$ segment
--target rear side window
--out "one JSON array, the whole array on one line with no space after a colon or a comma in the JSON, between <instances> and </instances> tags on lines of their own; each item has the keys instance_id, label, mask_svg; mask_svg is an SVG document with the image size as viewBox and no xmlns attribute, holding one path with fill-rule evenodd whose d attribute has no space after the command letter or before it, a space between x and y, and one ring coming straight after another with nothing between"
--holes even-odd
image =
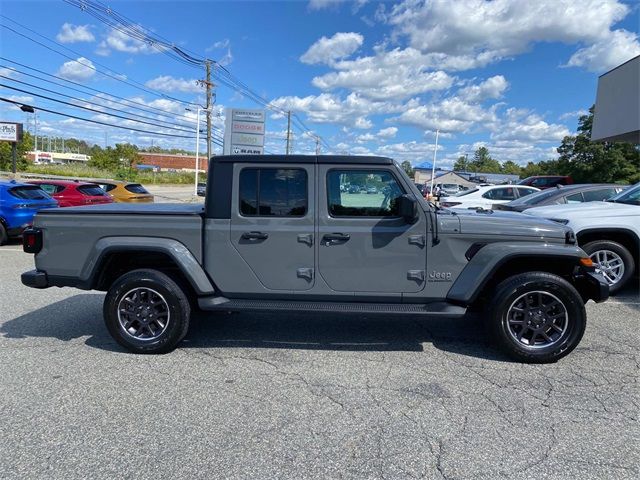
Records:
<instances>
[{"instance_id":1,"label":"rear side window","mask_svg":"<svg viewBox=\"0 0 640 480\"><path fill-rule=\"evenodd\" d=\"M307 212L307 193L308 187L307 172L302 169L254 168L245 168L240 172L239 183L239 201L240 213L244 216L274 216L278 217L297 216L304 216Z\"/></svg>"},{"instance_id":2,"label":"rear side window","mask_svg":"<svg viewBox=\"0 0 640 480\"><path fill-rule=\"evenodd\" d=\"M584 201L582 193L575 193L577 194L569 195L566 197L566 201L568 204L577 203L581 203Z\"/></svg>"},{"instance_id":3,"label":"rear side window","mask_svg":"<svg viewBox=\"0 0 640 480\"><path fill-rule=\"evenodd\" d=\"M482 197L489 199L496 200L513 200L516 198L515 193L515 189L512 187L506 187L502 188L498 188L490 190L483 194Z\"/></svg>"},{"instance_id":4,"label":"rear side window","mask_svg":"<svg viewBox=\"0 0 640 480\"><path fill-rule=\"evenodd\" d=\"M97 185L85 185L77 187L77 190L84 195L91 196L105 196L106 194L104 190Z\"/></svg>"},{"instance_id":5,"label":"rear side window","mask_svg":"<svg viewBox=\"0 0 640 480\"><path fill-rule=\"evenodd\" d=\"M20 199L31 200L42 200L52 198L43 190L37 186L22 186L18 187L10 188L9 193L13 196Z\"/></svg>"},{"instance_id":6,"label":"rear side window","mask_svg":"<svg viewBox=\"0 0 640 480\"><path fill-rule=\"evenodd\" d=\"M149 193L142 185L138 184L129 184L124 187L127 191L128 191L132 193L141 194L147 194Z\"/></svg>"}]
</instances>

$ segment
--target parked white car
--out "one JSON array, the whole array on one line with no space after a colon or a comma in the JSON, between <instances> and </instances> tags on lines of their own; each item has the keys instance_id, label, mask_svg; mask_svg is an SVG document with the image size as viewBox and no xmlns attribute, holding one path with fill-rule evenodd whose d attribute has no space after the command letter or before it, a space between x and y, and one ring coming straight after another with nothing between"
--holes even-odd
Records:
<instances>
[{"instance_id":1,"label":"parked white car","mask_svg":"<svg viewBox=\"0 0 640 480\"><path fill-rule=\"evenodd\" d=\"M490 185L488 186L481 186L465 191L453 196L445 197L440 197L440 206L446 207L463 208L470 208L474 209L478 208L491 209L493 205L497 204L506 203L516 199L533 193L540 190L534 187L515 185Z\"/></svg>"},{"instance_id":2,"label":"parked white car","mask_svg":"<svg viewBox=\"0 0 640 480\"><path fill-rule=\"evenodd\" d=\"M528 209L523 213L558 221L571 227L576 235L579 246L588 253L609 284L611 293L617 292L633 275L638 264L640 252L640 182L605 201L547 206Z\"/></svg>"}]
</instances>

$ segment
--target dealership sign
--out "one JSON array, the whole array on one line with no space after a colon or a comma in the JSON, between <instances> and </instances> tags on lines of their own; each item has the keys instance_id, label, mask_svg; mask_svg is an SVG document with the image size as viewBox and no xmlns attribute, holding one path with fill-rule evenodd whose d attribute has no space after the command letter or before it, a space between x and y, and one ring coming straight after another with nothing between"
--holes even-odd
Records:
<instances>
[{"instance_id":1,"label":"dealership sign","mask_svg":"<svg viewBox=\"0 0 640 480\"><path fill-rule=\"evenodd\" d=\"M23 132L21 123L16 123L0 122L0 141L17 142L22 141L22 132Z\"/></svg>"},{"instance_id":2,"label":"dealership sign","mask_svg":"<svg viewBox=\"0 0 640 480\"><path fill-rule=\"evenodd\" d=\"M227 109L226 115L223 153L226 155L260 155L264 153L265 116L265 111L257 109Z\"/></svg>"}]
</instances>

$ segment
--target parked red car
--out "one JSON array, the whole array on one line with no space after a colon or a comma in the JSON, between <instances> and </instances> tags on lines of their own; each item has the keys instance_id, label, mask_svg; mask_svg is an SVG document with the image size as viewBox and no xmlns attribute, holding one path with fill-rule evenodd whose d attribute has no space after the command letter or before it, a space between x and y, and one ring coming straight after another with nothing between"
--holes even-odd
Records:
<instances>
[{"instance_id":1,"label":"parked red car","mask_svg":"<svg viewBox=\"0 0 640 480\"><path fill-rule=\"evenodd\" d=\"M59 202L59 207L67 207L109 203L113 203L113 198L109 195L96 184L78 181L56 180L34 180L27 183L37 185Z\"/></svg>"},{"instance_id":2,"label":"parked red car","mask_svg":"<svg viewBox=\"0 0 640 480\"><path fill-rule=\"evenodd\" d=\"M538 188L542 190L549 188L555 187L559 185L570 185L574 183L572 177L568 176L561 176L547 175L545 176L534 176L528 177L518 182L519 185L523 185L530 186Z\"/></svg>"}]
</instances>

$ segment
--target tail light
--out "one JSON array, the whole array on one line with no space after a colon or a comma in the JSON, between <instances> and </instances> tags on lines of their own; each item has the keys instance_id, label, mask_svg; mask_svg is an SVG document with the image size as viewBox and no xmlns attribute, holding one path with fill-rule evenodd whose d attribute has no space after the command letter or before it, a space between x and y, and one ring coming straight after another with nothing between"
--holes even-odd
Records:
<instances>
[{"instance_id":1,"label":"tail light","mask_svg":"<svg viewBox=\"0 0 640 480\"><path fill-rule=\"evenodd\" d=\"M28 228L22 233L23 241L23 251L27 253L31 253L35 254L39 252L42 248L42 231L36 228Z\"/></svg>"}]
</instances>

